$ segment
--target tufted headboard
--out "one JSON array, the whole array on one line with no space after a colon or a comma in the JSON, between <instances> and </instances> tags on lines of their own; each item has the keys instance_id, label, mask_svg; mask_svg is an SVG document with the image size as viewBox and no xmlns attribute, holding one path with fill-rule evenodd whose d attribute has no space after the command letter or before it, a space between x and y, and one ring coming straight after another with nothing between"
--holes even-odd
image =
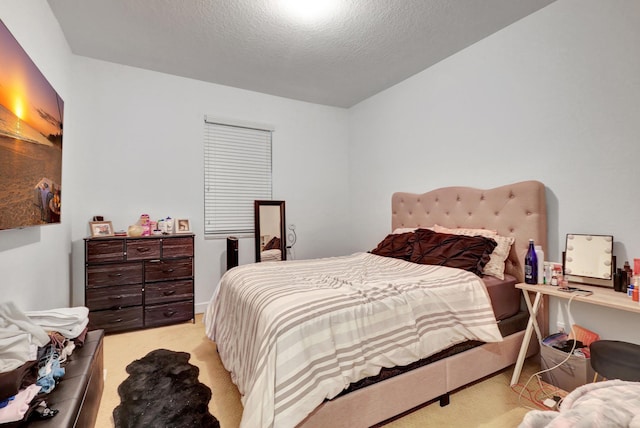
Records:
<instances>
[{"instance_id":1,"label":"tufted headboard","mask_svg":"<svg viewBox=\"0 0 640 428\"><path fill-rule=\"evenodd\" d=\"M449 187L437 189L423 194L395 193L392 197L392 229L410 227L428 227L437 224L450 228L482 228L496 230L501 236L514 236L515 241L505 265L505 272L514 276L522 283L524 274L524 258L530 237L547 252L547 222L545 188L540 181L525 181L485 190L467 187Z\"/></svg>"}]
</instances>

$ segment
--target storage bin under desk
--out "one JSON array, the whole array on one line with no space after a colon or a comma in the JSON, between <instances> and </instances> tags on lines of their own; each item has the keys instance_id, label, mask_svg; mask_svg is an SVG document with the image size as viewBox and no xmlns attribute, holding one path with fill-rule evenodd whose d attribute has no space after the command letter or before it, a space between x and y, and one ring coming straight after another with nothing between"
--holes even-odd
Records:
<instances>
[{"instance_id":1,"label":"storage bin under desk","mask_svg":"<svg viewBox=\"0 0 640 428\"><path fill-rule=\"evenodd\" d=\"M594 375L594 371L591 366L590 359L573 355L568 360L558 367L548 372L543 372L542 377L543 381L558 387L569 392L582 385L592 382ZM541 367L544 370L554 366L561 362L567 357L567 353L555 348L548 346L540 345Z\"/></svg>"}]
</instances>

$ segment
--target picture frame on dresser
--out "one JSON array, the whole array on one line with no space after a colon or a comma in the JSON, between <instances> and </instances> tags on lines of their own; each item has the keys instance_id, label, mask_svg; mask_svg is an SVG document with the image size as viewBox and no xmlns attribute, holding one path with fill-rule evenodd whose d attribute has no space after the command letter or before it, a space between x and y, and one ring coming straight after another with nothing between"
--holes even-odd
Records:
<instances>
[{"instance_id":1,"label":"picture frame on dresser","mask_svg":"<svg viewBox=\"0 0 640 428\"><path fill-rule=\"evenodd\" d=\"M189 219L177 219L176 222L176 226L175 233L191 233L191 230L190 223Z\"/></svg>"},{"instance_id":2,"label":"picture frame on dresser","mask_svg":"<svg viewBox=\"0 0 640 428\"><path fill-rule=\"evenodd\" d=\"M91 221L90 223L91 237L107 237L114 236L114 230L111 221Z\"/></svg>"}]
</instances>

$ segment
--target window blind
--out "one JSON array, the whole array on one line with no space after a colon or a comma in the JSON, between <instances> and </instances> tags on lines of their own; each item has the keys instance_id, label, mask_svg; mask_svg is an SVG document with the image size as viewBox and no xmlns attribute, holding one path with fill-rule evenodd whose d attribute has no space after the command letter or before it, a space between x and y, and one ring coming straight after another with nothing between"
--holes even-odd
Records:
<instances>
[{"instance_id":1,"label":"window blind","mask_svg":"<svg viewBox=\"0 0 640 428\"><path fill-rule=\"evenodd\" d=\"M254 200L272 200L272 159L271 155L272 129L260 129L253 124L241 125L229 121L225 123L205 117L204 147L205 179L204 177L205 234L210 236L235 234L233 235L254 234Z\"/></svg>"}]
</instances>

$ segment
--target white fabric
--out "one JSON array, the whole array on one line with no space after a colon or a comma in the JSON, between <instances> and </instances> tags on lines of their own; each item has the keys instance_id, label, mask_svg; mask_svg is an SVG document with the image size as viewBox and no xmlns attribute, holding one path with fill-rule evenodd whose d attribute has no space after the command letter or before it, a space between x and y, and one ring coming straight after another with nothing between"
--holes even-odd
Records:
<instances>
[{"instance_id":1,"label":"white fabric","mask_svg":"<svg viewBox=\"0 0 640 428\"><path fill-rule=\"evenodd\" d=\"M398 228L393 230L392 233L393 234L400 234L414 232L419 228L417 227L413 227L411 228ZM432 228L425 228L428 229L432 230Z\"/></svg>"},{"instance_id":2,"label":"white fabric","mask_svg":"<svg viewBox=\"0 0 640 428\"><path fill-rule=\"evenodd\" d=\"M89 308L82 306L69 308L60 308L38 311L29 311L25 313L32 321L48 331L57 331L65 337L69 339L73 339L79 336L88 324L88 320Z\"/></svg>"},{"instance_id":3,"label":"white fabric","mask_svg":"<svg viewBox=\"0 0 640 428\"><path fill-rule=\"evenodd\" d=\"M280 261L281 259L281 250L279 249L273 249L269 250L266 250L261 252L261 260L262 262L269 261Z\"/></svg>"},{"instance_id":4,"label":"white fabric","mask_svg":"<svg viewBox=\"0 0 640 428\"><path fill-rule=\"evenodd\" d=\"M45 330L30 319L11 302L2 302L0 305L0 372L5 372L13 370L19 367L28 361L35 359L37 348L45 345L51 340Z\"/></svg>"},{"instance_id":5,"label":"white fabric","mask_svg":"<svg viewBox=\"0 0 640 428\"><path fill-rule=\"evenodd\" d=\"M502 341L484 284L476 275L457 269L416 264L366 253L358 253L350 256L304 261L244 265L229 271L223 276L205 314L207 336L216 341L221 359L243 397L244 411L240 427L294 427L325 399L334 397L353 382L378 373L382 367L405 365L467 340L493 342Z\"/></svg>"},{"instance_id":6,"label":"white fabric","mask_svg":"<svg viewBox=\"0 0 640 428\"><path fill-rule=\"evenodd\" d=\"M583 385L573 391L562 401L559 412L534 410L526 414L519 428L562 428L566 427L579 428L604 427L621 427L640 428L640 383L617 380L612 380Z\"/></svg>"}]
</instances>

